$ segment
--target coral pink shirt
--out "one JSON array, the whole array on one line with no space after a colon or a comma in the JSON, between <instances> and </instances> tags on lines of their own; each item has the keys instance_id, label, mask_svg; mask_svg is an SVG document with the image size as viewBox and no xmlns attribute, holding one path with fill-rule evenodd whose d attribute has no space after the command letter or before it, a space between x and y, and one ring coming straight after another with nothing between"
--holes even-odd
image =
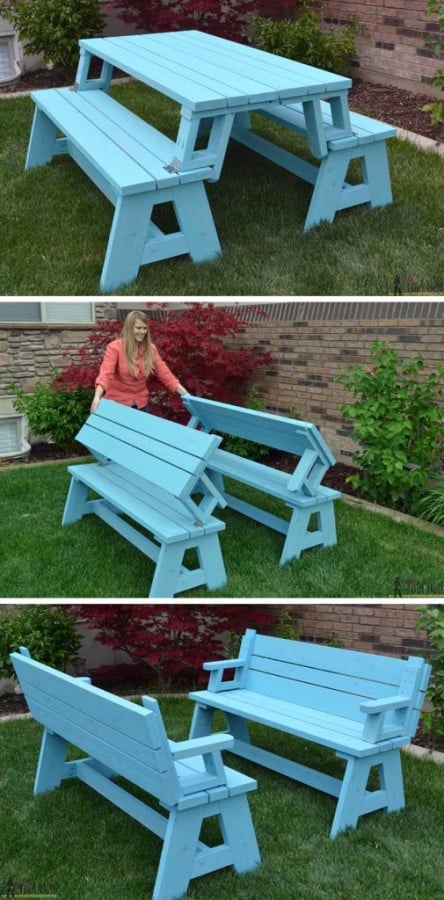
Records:
<instances>
[{"instance_id":1,"label":"coral pink shirt","mask_svg":"<svg viewBox=\"0 0 444 900\"><path fill-rule=\"evenodd\" d=\"M139 348L137 372L135 376L132 375L125 357L123 338L118 338L107 345L103 361L95 384L103 387L107 398L128 406L136 405L140 409L147 405L149 394L147 378L143 371L143 349ZM152 345L152 354L154 366L153 373L169 390L175 391L180 382L161 358L156 346Z\"/></svg>"}]
</instances>

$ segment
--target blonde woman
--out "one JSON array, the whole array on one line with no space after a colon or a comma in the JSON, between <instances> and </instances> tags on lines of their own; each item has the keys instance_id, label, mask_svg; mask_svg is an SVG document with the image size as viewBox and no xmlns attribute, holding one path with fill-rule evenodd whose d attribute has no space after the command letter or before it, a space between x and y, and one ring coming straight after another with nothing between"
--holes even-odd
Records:
<instances>
[{"instance_id":1,"label":"blonde woman","mask_svg":"<svg viewBox=\"0 0 444 900\"><path fill-rule=\"evenodd\" d=\"M141 410L146 410L149 396L148 379L154 374L168 389L181 395L186 394L186 390L161 358L157 349L151 340L148 319L145 313L137 310L129 313L125 320L121 337L108 343L101 367L95 383L95 392L90 411L94 413L103 396L128 406L135 407Z\"/></svg>"}]
</instances>

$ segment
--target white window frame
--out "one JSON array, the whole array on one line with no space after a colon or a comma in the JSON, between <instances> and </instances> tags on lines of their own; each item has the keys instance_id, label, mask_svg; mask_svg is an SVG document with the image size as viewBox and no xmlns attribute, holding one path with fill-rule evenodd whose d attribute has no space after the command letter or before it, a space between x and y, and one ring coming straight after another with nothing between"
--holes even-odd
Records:
<instances>
[{"instance_id":1,"label":"white window frame","mask_svg":"<svg viewBox=\"0 0 444 900\"><path fill-rule=\"evenodd\" d=\"M18 305L25 302L29 302L36 303L40 309L40 319L25 319L17 318L3 319L0 315L0 327L8 323L20 326L25 326L31 324L34 326L49 325L94 325L96 320L95 313L95 303L75 300L69 301L65 300L57 301L40 301L29 300L25 301L11 301ZM1 301L0 302L0 312L1 310Z\"/></svg>"},{"instance_id":2,"label":"white window frame","mask_svg":"<svg viewBox=\"0 0 444 900\"><path fill-rule=\"evenodd\" d=\"M20 56L17 39L17 34L13 31L6 31L4 32L0 32L0 43L6 45L7 53L9 57L9 64L10 72L5 76L0 75L0 84L7 84L16 80L21 75L21 65Z\"/></svg>"}]
</instances>

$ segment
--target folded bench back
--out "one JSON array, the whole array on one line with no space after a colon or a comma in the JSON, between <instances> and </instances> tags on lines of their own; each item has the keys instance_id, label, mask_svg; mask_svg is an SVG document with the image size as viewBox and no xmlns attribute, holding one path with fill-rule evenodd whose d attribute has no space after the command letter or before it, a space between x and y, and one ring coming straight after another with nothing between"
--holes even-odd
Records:
<instances>
[{"instance_id":1,"label":"folded bench back","mask_svg":"<svg viewBox=\"0 0 444 900\"><path fill-rule=\"evenodd\" d=\"M111 694L90 684L88 680L76 678L47 666L29 657L25 648L21 648L21 653L11 653L11 659L18 679L33 717L51 732L57 734L115 772L167 804L174 804L181 795L173 760L159 711L147 709L123 698Z\"/></svg>"},{"instance_id":2,"label":"folded bench back","mask_svg":"<svg viewBox=\"0 0 444 900\"><path fill-rule=\"evenodd\" d=\"M410 697L408 720L406 724L406 734L413 735L416 730L430 674L430 666L421 657L410 657L404 660L398 658L255 634L254 630L246 630L239 657L248 659L248 669L242 687L282 700L287 700L299 705L342 716L357 722L364 722L367 715L360 710L361 703L366 700L377 700L400 695ZM387 722L395 714L389 713Z\"/></svg>"},{"instance_id":3,"label":"folded bench back","mask_svg":"<svg viewBox=\"0 0 444 900\"><path fill-rule=\"evenodd\" d=\"M76 437L104 466L111 461L144 480L150 487L151 494L161 500L166 491L187 506L187 502L198 484L202 488L200 480L208 461L221 442L221 437L191 430L180 424L107 400L101 400L96 412L90 415ZM204 489L211 492L213 486L207 482ZM196 510L191 505L191 512Z\"/></svg>"},{"instance_id":4,"label":"folded bench back","mask_svg":"<svg viewBox=\"0 0 444 900\"><path fill-rule=\"evenodd\" d=\"M205 431L231 435L255 442L280 451L302 457L292 478L294 482L289 489L314 488L320 483L326 472L337 461L316 426L312 423L237 406L187 395L184 402L192 417L188 424L192 428L199 426Z\"/></svg>"}]
</instances>

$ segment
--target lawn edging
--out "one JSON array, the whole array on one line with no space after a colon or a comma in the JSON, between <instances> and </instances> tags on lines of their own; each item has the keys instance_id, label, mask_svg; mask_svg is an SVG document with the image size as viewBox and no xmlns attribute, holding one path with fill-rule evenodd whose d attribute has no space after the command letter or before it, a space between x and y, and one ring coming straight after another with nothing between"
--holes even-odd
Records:
<instances>
[{"instance_id":1,"label":"lawn edging","mask_svg":"<svg viewBox=\"0 0 444 900\"><path fill-rule=\"evenodd\" d=\"M389 507L385 507L366 500L342 493L341 498L345 503L391 518L394 522L411 525L422 530L440 537L444 537L444 527L432 523L408 514L393 509Z\"/></svg>"}]
</instances>

